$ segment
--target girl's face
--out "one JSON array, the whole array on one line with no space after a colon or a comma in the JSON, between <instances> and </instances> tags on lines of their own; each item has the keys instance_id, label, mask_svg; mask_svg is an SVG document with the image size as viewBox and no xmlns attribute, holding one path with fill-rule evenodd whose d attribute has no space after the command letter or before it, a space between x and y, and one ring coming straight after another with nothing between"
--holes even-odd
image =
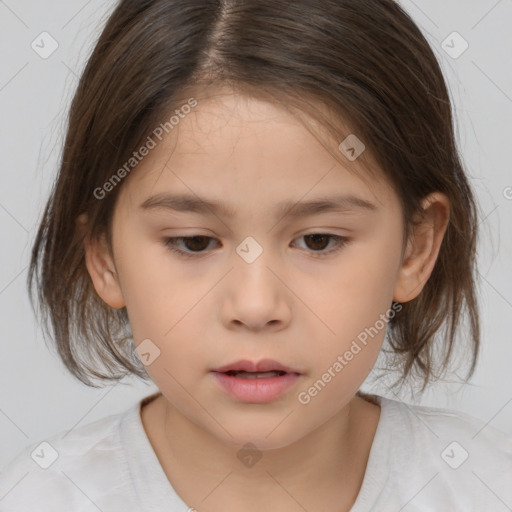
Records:
<instances>
[{"instance_id":1,"label":"girl's face","mask_svg":"<svg viewBox=\"0 0 512 512\"><path fill-rule=\"evenodd\" d=\"M149 375L172 406L191 422L226 443L240 446L250 442L262 449L279 448L300 439L345 409L374 365L386 332L386 320L396 313L390 309L397 290L401 259L403 227L399 199L387 183L374 181L373 191L336 161L298 120L269 103L228 94L211 99L200 99L190 114L180 117L179 124L153 148L122 185L113 220L113 260L119 283L117 295L98 289L113 307L127 307L135 343ZM301 374L291 379L287 389L276 396L257 394L236 397L222 388L213 370L240 360L258 361L271 358ZM343 201L337 209L302 206L317 201ZM188 196L198 211L186 208L189 202L171 200L177 196ZM284 216L283 205L295 205L295 210ZM242 385L255 388L255 381L243 380ZM219 207L205 206L206 202L216 203Z\"/></svg>"}]
</instances>

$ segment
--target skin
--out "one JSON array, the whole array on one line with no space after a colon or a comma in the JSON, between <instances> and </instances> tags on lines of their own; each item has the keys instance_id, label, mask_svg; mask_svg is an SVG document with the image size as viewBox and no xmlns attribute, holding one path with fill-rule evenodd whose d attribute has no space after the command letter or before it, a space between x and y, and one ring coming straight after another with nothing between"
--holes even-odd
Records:
<instances>
[{"instance_id":1,"label":"skin","mask_svg":"<svg viewBox=\"0 0 512 512\"><path fill-rule=\"evenodd\" d=\"M161 465L177 493L190 506L201 512L233 510L258 511L349 510L359 493L381 408L355 395L376 361L385 333L385 327L307 404L301 404L296 396L318 380L364 329L374 325L393 303L411 301L421 292L433 269L449 217L449 200L438 192L424 199L425 219L408 242L402 259L402 220L399 199L383 177L372 189L346 169L355 162L335 160L309 131L291 115L269 103L228 92L215 96L197 97L199 104L137 167L122 184L113 219L113 256L102 239L85 241L86 265L98 295L113 308L127 308L136 345L149 338L161 353L146 369L163 394L142 409L142 422ZM303 372L297 384L276 400L265 404L239 402L220 389L214 381L211 369L241 359L259 360L268 357ZM276 219L272 213L276 202L314 199L334 191L352 193L376 204L378 211L327 212L300 219ZM146 212L138 207L148 196L162 192L181 192L226 202L237 211L234 218L163 210ZM183 251L204 253L188 259L166 250L164 237L211 236L198 245L179 243ZM263 253L249 265L235 250L250 235L263 247ZM314 233L346 236L350 242L340 250L321 258L316 255L336 247L335 239L314 242L304 237ZM243 465L236 453L248 442L256 446L262 458L252 467Z\"/></svg>"}]
</instances>

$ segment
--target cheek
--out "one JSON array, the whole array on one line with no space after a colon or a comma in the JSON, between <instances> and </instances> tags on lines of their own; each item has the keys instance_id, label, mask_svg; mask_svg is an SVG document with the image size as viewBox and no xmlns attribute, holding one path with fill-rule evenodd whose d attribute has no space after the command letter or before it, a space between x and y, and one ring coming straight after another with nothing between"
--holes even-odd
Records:
<instances>
[{"instance_id":1,"label":"cheek","mask_svg":"<svg viewBox=\"0 0 512 512\"><path fill-rule=\"evenodd\" d=\"M204 328L208 305L207 296L211 285L210 281L196 277L192 283L190 278L165 266L162 256L157 256L153 259L141 252L124 261L124 272L130 277L125 287L125 298L132 332L139 355L143 361L142 353L149 352L152 362L145 369L157 386L180 393L179 382L189 388L193 385L194 368L200 371L205 364L205 354L204 345L207 341Z\"/></svg>"},{"instance_id":2,"label":"cheek","mask_svg":"<svg viewBox=\"0 0 512 512\"><path fill-rule=\"evenodd\" d=\"M382 312L383 308L389 307L391 304L401 256L401 235L390 218L387 222L383 221L375 231L360 240L349 254L346 262L340 267L340 280L338 284L342 290L349 291L353 305L363 313L368 313L371 317Z\"/></svg>"},{"instance_id":3,"label":"cheek","mask_svg":"<svg viewBox=\"0 0 512 512\"><path fill-rule=\"evenodd\" d=\"M190 378L197 378L197 373L203 370L205 363L205 344L209 340L205 339L203 305L201 292L197 289L195 293L167 295L158 299L150 294L145 301L143 293L131 305L134 319L130 318L134 340L137 345L143 341L157 356L154 361L146 370L158 386L163 379L162 384L166 387L173 386L174 378L188 387Z\"/></svg>"},{"instance_id":4,"label":"cheek","mask_svg":"<svg viewBox=\"0 0 512 512\"><path fill-rule=\"evenodd\" d=\"M399 256L393 251L385 251L376 243L367 243L355 248L341 258L339 264L330 268L328 276L317 280L314 288L310 282L308 289L302 289L302 296L307 297L307 303L313 311L317 312L326 325L325 334L327 339L348 341L355 337L366 328L370 328L391 307L396 277L396 260Z\"/></svg>"},{"instance_id":5,"label":"cheek","mask_svg":"<svg viewBox=\"0 0 512 512\"><path fill-rule=\"evenodd\" d=\"M116 264L121 278L122 289L135 341L153 337L165 341L165 335L171 336L175 325L179 325L180 320L198 303L207 290L202 292L201 280L196 274L192 280L190 275L185 275L174 259L166 253L165 248L155 241L150 241L141 237L139 241L133 234L120 239L119 252L122 256Z\"/></svg>"},{"instance_id":6,"label":"cheek","mask_svg":"<svg viewBox=\"0 0 512 512\"><path fill-rule=\"evenodd\" d=\"M373 367L379 353L385 336L389 318L393 317L395 313L391 308L398 260L400 256L400 245L384 234L354 248L340 259L340 264L330 269L329 279L319 280L314 292L308 294L308 304L323 322L313 335L317 342L315 350L315 379L321 378L324 373L329 371L337 375L327 387L331 389L346 388L357 390ZM324 380L329 381L330 375L326 374ZM338 356L342 356L344 361L338 362Z\"/></svg>"},{"instance_id":7,"label":"cheek","mask_svg":"<svg viewBox=\"0 0 512 512\"><path fill-rule=\"evenodd\" d=\"M389 318L393 316L391 308L393 290L383 265L381 273L374 267L372 273L364 272L341 273L329 285L327 292L329 300L312 305L328 328L320 327L312 334L314 342L305 348L305 353L313 354L311 361L312 374L299 391L297 401L302 406L311 404L310 410L329 411L333 414L353 397L373 368L379 354L385 336Z\"/></svg>"}]
</instances>

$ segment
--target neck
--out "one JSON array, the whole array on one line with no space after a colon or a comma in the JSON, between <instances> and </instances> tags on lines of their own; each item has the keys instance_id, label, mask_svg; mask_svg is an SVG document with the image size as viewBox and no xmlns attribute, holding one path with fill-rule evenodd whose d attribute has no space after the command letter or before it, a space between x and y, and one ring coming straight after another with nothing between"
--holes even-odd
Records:
<instances>
[{"instance_id":1,"label":"neck","mask_svg":"<svg viewBox=\"0 0 512 512\"><path fill-rule=\"evenodd\" d=\"M270 508L274 510L292 510L291 503L300 510L299 504L308 510L333 508L332 503L336 503L335 510L349 510L355 501L363 480L368 458L380 415L380 407L356 396L340 411L326 422L306 436L284 447L260 451L227 444L186 417L161 395L154 402L152 418L146 415L148 436L166 474L174 489L188 505L205 512L230 509L236 504L246 511Z\"/></svg>"}]
</instances>

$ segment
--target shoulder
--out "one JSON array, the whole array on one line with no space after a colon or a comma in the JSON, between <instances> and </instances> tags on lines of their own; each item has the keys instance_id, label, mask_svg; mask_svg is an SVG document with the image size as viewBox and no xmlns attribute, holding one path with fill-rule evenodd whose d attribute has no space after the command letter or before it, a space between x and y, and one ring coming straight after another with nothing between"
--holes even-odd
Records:
<instances>
[{"instance_id":1,"label":"shoulder","mask_svg":"<svg viewBox=\"0 0 512 512\"><path fill-rule=\"evenodd\" d=\"M74 510L102 509L102 504L112 503L111 498L104 495L105 488L113 489L120 484L126 466L124 453L119 434L121 422L136 410L132 407L126 412L109 416L69 431L63 431L27 446L0 471L0 511L15 510L19 512L56 512Z\"/></svg>"},{"instance_id":2,"label":"shoulder","mask_svg":"<svg viewBox=\"0 0 512 512\"><path fill-rule=\"evenodd\" d=\"M397 421L401 422L402 428L413 438L425 442L428 446L449 439L466 443L467 448L475 450L475 454L482 450L496 457L502 457L508 460L512 455L512 436L495 428L490 421L486 422L468 414L448 409L408 404L397 400L382 399L394 413L395 427Z\"/></svg>"},{"instance_id":3,"label":"shoulder","mask_svg":"<svg viewBox=\"0 0 512 512\"><path fill-rule=\"evenodd\" d=\"M494 428L491 424L466 414L446 409L407 404L399 401L379 397L381 412L385 419L383 423L383 434L389 439L390 465L395 480L392 486L395 490L407 488L411 497L416 491L415 506L412 510L429 510L429 506L451 505L454 510L474 511L481 510L500 510L504 503L512 508L512 437Z\"/></svg>"}]
</instances>

